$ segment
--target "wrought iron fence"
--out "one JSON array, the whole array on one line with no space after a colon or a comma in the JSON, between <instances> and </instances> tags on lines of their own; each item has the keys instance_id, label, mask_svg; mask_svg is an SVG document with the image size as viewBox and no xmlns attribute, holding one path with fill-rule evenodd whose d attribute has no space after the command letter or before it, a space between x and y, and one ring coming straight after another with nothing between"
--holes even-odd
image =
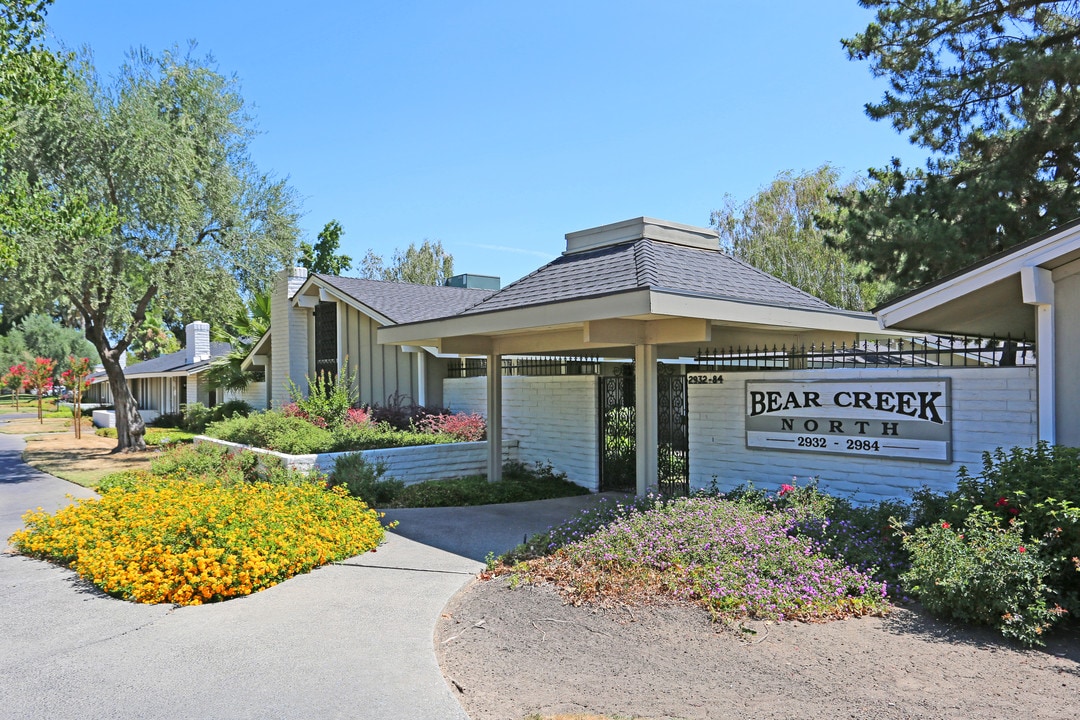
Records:
<instances>
[{"instance_id":1,"label":"wrought iron fence","mask_svg":"<svg viewBox=\"0 0 1080 720\"><path fill-rule=\"evenodd\" d=\"M704 349L699 349L696 358L696 366L688 369L705 371L724 370L777 370L845 368L994 367L1036 366L1035 342L1023 339L950 336L927 336L923 337L870 339L851 343L826 342L796 345L753 346Z\"/></svg>"},{"instance_id":2,"label":"wrought iron fence","mask_svg":"<svg viewBox=\"0 0 1080 720\"><path fill-rule=\"evenodd\" d=\"M507 376L547 376L570 375L600 375L602 361L598 358L580 357L503 357L502 362L502 375ZM448 364L448 378L485 377L487 370L487 362L485 358L464 358Z\"/></svg>"}]
</instances>

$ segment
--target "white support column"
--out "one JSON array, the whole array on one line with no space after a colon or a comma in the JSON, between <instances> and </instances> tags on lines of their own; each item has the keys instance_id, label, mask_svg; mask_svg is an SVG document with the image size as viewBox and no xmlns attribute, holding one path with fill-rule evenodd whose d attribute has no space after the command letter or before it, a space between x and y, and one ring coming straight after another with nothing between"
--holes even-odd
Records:
<instances>
[{"instance_id":1,"label":"white support column","mask_svg":"<svg viewBox=\"0 0 1080 720\"><path fill-rule=\"evenodd\" d=\"M487 419L488 465L488 482L494 482L502 479L502 374L501 369L502 355L487 355Z\"/></svg>"},{"instance_id":2,"label":"white support column","mask_svg":"<svg viewBox=\"0 0 1080 720\"><path fill-rule=\"evenodd\" d=\"M427 406L427 352L421 347L416 348L417 370L416 403L422 406Z\"/></svg>"},{"instance_id":3,"label":"white support column","mask_svg":"<svg viewBox=\"0 0 1080 720\"><path fill-rule=\"evenodd\" d=\"M1054 286L1051 271L1037 266L1026 266L1020 269L1024 302L1036 306L1036 339L1038 402L1038 429L1039 439L1050 444L1056 443L1055 345L1054 314Z\"/></svg>"},{"instance_id":4,"label":"white support column","mask_svg":"<svg viewBox=\"0 0 1080 720\"><path fill-rule=\"evenodd\" d=\"M655 345L636 345L635 350L635 397L636 451L636 491L638 495L643 495L656 489L658 485L658 458L657 391L658 387L657 372L658 357Z\"/></svg>"},{"instance_id":5,"label":"white support column","mask_svg":"<svg viewBox=\"0 0 1080 720\"><path fill-rule=\"evenodd\" d=\"M338 373L344 372L347 358L346 351L347 334L346 315L346 304L335 300L336 337L337 341L337 365Z\"/></svg>"}]
</instances>

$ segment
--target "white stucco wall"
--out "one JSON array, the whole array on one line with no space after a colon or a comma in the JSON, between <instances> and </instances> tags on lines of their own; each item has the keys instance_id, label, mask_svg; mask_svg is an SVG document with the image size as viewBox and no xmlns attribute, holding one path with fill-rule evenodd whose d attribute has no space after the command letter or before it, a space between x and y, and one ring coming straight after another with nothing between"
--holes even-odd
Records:
<instances>
[{"instance_id":1,"label":"white stucco wall","mask_svg":"<svg viewBox=\"0 0 1080 720\"><path fill-rule=\"evenodd\" d=\"M598 490L597 380L595 376L556 376L528 377L510 376L503 378L503 399L504 441L519 441L519 459L528 466L537 462L550 463L556 471L565 473L568 479L593 491ZM443 403L452 411L486 414L486 378L454 378L443 381Z\"/></svg>"},{"instance_id":2,"label":"white stucco wall","mask_svg":"<svg viewBox=\"0 0 1080 720\"><path fill-rule=\"evenodd\" d=\"M926 485L938 490L953 488L959 467L966 464L973 473L981 469L981 453L998 447L1031 446L1037 441L1037 395L1035 368L953 368L937 370L858 370L767 372L723 372L723 384L689 384L689 420L691 485L695 488L708 487L715 476L722 490L750 481L762 489L774 490L794 476L805 482L809 476L819 476L822 488L839 495L857 494L863 501L909 497L910 492ZM748 449L745 434L747 380L863 380L889 378L914 380L951 377L953 463Z\"/></svg>"}]
</instances>

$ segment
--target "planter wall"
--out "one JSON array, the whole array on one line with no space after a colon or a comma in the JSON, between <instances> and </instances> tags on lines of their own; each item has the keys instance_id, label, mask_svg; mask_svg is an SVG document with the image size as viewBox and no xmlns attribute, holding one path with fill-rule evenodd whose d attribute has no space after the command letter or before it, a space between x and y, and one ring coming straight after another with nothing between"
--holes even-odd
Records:
<instances>
[{"instance_id":1,"label":"planter wall","mask_svg":"<svg viewBox=\"0 0 1080 720\"><path fill-rule=\"evenodd\" d=\"M358 453L371 463L382 461L387 469L385 476L395 478L408 484L436 479L449 479L470 475L487 474L487 441L467 442L347 452L300 455L290 455L197 435L194 441L215 443L227 447L232 451L246 449L256 453L278 457L290 468L303 472L311 472L314 468L327 473L331 470L337 457ZM518 461L518 442L503 442L504 462Z\"/></svg>"},{"instance_id":2,"label":"planter wall","mask_svg":"<svg viewBox=\"0 0 1080 720\"><path fill-rule=\"evenodd\" d=\"M92 410L92 422L95 427L100 428L116 428L116 416L114 410ZM160 414L155 410L139 410L144 422L148 424L157 418ZM84 416L90 408L87 404L83 404Z\"/></svg>"}]
</instances>

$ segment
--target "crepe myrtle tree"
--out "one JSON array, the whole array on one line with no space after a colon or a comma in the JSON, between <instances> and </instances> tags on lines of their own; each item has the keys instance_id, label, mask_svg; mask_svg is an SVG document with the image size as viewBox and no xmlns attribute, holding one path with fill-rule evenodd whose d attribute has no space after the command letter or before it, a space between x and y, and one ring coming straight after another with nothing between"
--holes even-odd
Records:
<instances>
[{"instance_id":1,"label":"crepe myrtle tree","mask_svg":"<svg viewBox=\"0 0 1080 720\"><path fill-rule=\"evenodd\" d=\"M43 424L43 398L46 393L51 390L54 382L55 363L51 358L37 357L27 365L27 370L23 382L25 389L31 391L36 395L37 415L38 422Z\"/></svg>"},{"instance_id":2,"label":"crepe myrtle tree","mask_svg":"<svg viewBox=\"0 0 1080 720\"><path fill-rule=\"evenodd\" d=\"M50 302L59 296L76 309L87 337L97 350L115 401L118 440L116 451L144 450L144 424L120 363L153 308L185 317L208 317L233 312L242 294L268 285L274 270L294 258L297 233L297 199L286 183L256 171L247 152L253 126L234 78L221 76L210 58L195 58L193 45L185 53L175 49L156 55L144 49L134 50L120 70L104 84L87 57L72 71L71 88L53 104L20 108L17 119L13 152L5 155L0 191L17 196L22 206L33 209L0 230L15 239L19 257L18 267L0 279L25 296Z\"/></svg>"},{"instance_id":3,"label":"crepe myrtle tree","mask_svg":"<svg viewBox=\"0 0 1080 720\"><path fill-rule=\"evenodd\" d=\"M25 364L18 364L10 367L9 370L0 377L0 384L11 393L17 413L20 409L20 394L23 388L25 378L27 370Z\"/></svg>"},{"instance_id":4,"label":"crepe myrtle tree","mask_svg":"<svg viewBox=\"0 0 1080 720\"><path fill-rule=\"evenodd\" d=\"M90 357L83 357L69 356L67 361L68 367L61 375L62 380L72 391L74 433L76 438L81 438L82 412L81 404L83 395L88 386L87 379L91 371Z\"/></svg>"}]
</instances>

